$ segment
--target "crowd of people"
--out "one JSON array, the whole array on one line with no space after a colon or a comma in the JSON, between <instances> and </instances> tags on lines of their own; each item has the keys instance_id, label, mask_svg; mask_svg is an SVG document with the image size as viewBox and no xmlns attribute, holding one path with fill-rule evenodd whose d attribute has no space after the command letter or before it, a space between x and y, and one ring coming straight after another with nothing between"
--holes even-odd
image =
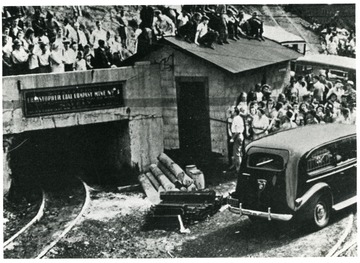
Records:
<instances>
[{"instance_id":1,"label":"crowd of people","mask_svg":"<svg viewBox=\"0 0 360 263\"><path fill-rule=\"evenodd\" d=\"M215 42L220 45L229 44L228 38L235 41L242 37L253 38L262 41L263 25L255 11L249 20L244 20L244 12L229 5L187 5L183 6L142 6L139 13L140 21L133 19L128 21L124 15L124 10L120 10L114 17L118 25L116 31L104 29L101 20L94 21L85 24L81 23L82 11L80 7L73 7L73 16L68 16L62 21L58 21L55 14L49 9L38 7L33 7L33 12L30 16L20 7L14 10L10 7L3 7L2 13L3 23L2 47L3 53L3 76L12 75L74 71L116 67L120 66L123 60L136 53L147 53L153 43L165 36L176 36L188 42L213 48Z\"/></svg>"},{"instance_id":2,"label":"crowd of people","mask_svg":"<svg viewBox=\"0 0 360 263\"><path fill-rule=\"evenodd\" d=\"M344 29L328 27L323 35L322 48L321 52L325 54L345 56L355 58L356 54L356 37L354 31L349 32L348 30Z\"/></svg>"},{"instance_id":3,"label":"crowd of people","mask_svg":"<svg viewBox=\"0 0 360 263\"><path fill-rule=\"evenodd\" d=\"M81 8L74 6L74 14L72 18L65 18L62 22L56 21L54 13L50 10L44 10L40 7L34 7L34 12L29 19L25 19L25 12L18 12L11 14L7 9L3 10L3 33L2 37L3 63L3 75L13 75L58 72L77 71L101 68L106 68L119 66L121 61L125 58L130 56L131 52L127 49L126 42L126 31L122 17L124 12L120 12L116 18L119 22L119 26L116 33L111 30L105 30L102 26L102 21L96 21L94 26L86 26L80 22L81 12Z\"/></svg>"},{"instance_id":4,"label":"crowd of people","mask_svg":"<svg viewBox=\"0 0 360 263\"><path fill-rule=\"evenodd\" d=\"M236 101L235 105L231 106L228 111L228 142L230 159L237 171L240 169L241 159L245 144L272 133L306 125L319 125L327 123L332 123L355 124L356 120L356 96L355 85L353 81L349 80L344 81L340 80L333 82L327 79L325 72L321 71L320 75L295 76L295 72L292 72L290 82L276 98L271 97L271 87L267 84L256 84L255 89L247 93L241 92Z\"/></svg>"},{"instance_id":5,"label":"crowd of people","mask_svg":"<svg viewBox=\"0 0 360 263\"><path fill-rule=\"evenodd\" d=\"M324 54L345 56L355 58L356 54L356 38L354 30L348 29L342 27L342 23L339 23L340 17L340 11L336 11L334 15L329 19L327 23L322 24L318 23L315 18L313 22L308 28L312 30L321 35L322 40L320 52Z\"/></svg>"}]
</instances>

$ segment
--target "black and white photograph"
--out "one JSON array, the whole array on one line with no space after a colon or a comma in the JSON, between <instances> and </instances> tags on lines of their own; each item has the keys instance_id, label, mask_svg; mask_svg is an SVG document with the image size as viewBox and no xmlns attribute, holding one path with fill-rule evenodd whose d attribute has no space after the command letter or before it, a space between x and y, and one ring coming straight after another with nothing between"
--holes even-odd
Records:
<instances>
[{"instance_id":1,"label":"black and white photograph","mask_svg":"<svg viewBox=\"0 0 360 263\"><path fill-rule=\"evenodd\" d=\"M3 134L2 260L55 259L59 260L72 259L128 259L203 260L235 262L307 258L327 262L358 261L357 202L356 45L356 11L358 7L355 1L236 1L199 1L195 3L188 1L18 1L2 1L2 112Z\"/></svg>"}]
</instances>

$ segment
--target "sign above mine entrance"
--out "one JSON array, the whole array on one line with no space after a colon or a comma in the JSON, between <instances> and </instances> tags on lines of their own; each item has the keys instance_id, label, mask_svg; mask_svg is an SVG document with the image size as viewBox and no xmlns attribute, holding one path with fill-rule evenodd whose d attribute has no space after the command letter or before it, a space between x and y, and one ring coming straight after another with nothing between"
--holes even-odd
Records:
<instances>
[{"instance_id":1,"label":"sign above mine entrance","mask_svg":"<svg viewBox=\"0 0 360 263\"><path fill-rule=\"evenodd\" d=\"M101 83L81 85L63 87L43 88L45 89L40 88L28 90L21 90L24 103L23 108L25 117L33 117L66 113L95 110L98 109L115 108L124 106L123 91L124 82L113 82L109 83Z\"/></svg>"}]
</instances>

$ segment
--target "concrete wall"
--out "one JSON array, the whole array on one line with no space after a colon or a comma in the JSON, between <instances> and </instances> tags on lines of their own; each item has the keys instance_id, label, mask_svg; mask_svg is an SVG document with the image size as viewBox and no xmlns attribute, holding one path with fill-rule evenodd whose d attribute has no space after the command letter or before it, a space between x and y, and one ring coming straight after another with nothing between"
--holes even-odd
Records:
<instances>
[{"instance_id":1,"label":"concrete wall","mask_svg":"<svg viewBox=\"0 0 360 263\"><path fill-rule=\"evenodd\" d=\"M209 108L211 139L212 151L227 156L226 130L226 126L225 122L227 117L226 112L229 107L234 104L239 93L243 91L248 92L254 88L255 84L261 82L264 74L266 75L267 83L274 88L272 96L276 96L281 92L283 87L289 80L290 68L290 63L286 62L250 71L234 74L229 73L210 63L180 51L176 50L171 47L164 47L143 59L148 60L153 64L163 59L168 62L160 64L161 72L161 89L163 101L164 143L165 149L174 149L179 148L179 136L177 119L176 92L176 77L204 77L208 79L209 95ZM167 58L174 53L173 66L171 59L167 60ZM238 63L244 63L242 60Z\"/></svg>"},{"instance_id":2,"label":"concrete wall","mask_svg":"<svg viewBox=\"0 0 360 263\"><path fill-rule=\"evenodd\" d=\"M117 159L125 158L132 167L137 167L141 170L146 169L149 164L155 160L156 156L163 151L163 135L160 81L159 65L151 65L147 62L139 62L133 67L77 72L70 72L59 74L40 74L34 75L12 76L2 78L3 102L3 130L4 138L10 138L25 132L47 129L71 127L82 125L128 120L127 134L123 134L125 129L119 130L119 138L115 138L114 145L115 149L108 149L114 151L120 151L115 155ZM124 81L124 98L125 106L111 109L103 109L88 111L27 118L23 115L22 104L19 88L23 90L30 89L37 89L109 82ZM121 167L123 161L117 163L114 159L114 167ZM127 137L131 139L129 146L124 148Z\"/></svg>"}]
</instances>

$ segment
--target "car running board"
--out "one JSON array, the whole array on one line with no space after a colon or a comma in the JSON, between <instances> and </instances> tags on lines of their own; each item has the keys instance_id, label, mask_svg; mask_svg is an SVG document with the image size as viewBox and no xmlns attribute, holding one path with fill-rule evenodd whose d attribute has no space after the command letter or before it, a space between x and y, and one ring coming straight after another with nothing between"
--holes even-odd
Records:
<instances>
[{"instance_id":1,"label":"car running board","mask_svg":"<svg viewBox=\"0 0 360 263\"><path fill-rule=\"evenodd\" d=\"M333 209L336 211L338 211L348 206L355 204L357 201L357 196L355 196L351 198L341 202L333 206Z\"/></svg>"}]
</instances>

